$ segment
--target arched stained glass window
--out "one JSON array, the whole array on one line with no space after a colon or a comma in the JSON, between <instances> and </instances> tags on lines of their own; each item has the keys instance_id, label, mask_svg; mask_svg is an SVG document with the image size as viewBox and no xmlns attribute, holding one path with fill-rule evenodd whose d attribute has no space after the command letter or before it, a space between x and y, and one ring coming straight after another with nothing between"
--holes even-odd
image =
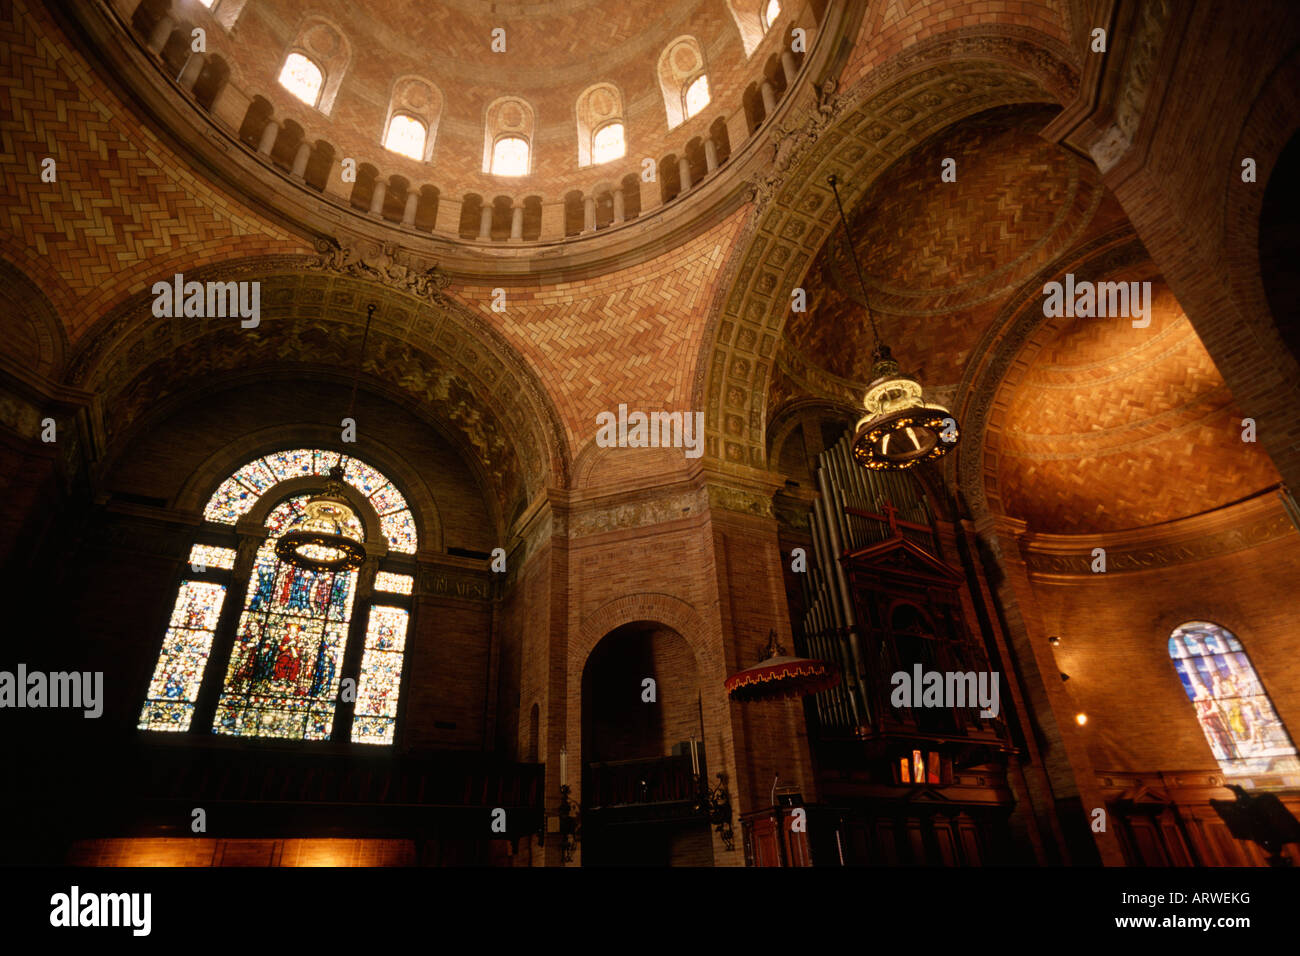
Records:
<instances>
[{"instance_id":1,"label":"arched stained glass window","mask_svg":"<svg viewBox=\"0 0 1300 956\"><path fill-rule=\"evenodd\" d=\"M1183 624L1173 631L1167 647L1205 737L1225 776L1244 786L1300 785L1300 764L1295 747L1241 644L1229 630L1212 623L1197 621Z\"/></svg>"},{"instance_id":2,"label":"arched stained glass window","mask_svg":"<svg viewBox=\"0 0 1300 956\"><path fill-rule=\"evenodd\" d=\"M213 530L234 525L264 497L276 502L262 522L266 533L249 567L237 568L237 549L196 543L178 591L139 722L140 730L190 731L197 713L211 714L211 733L305 740L331 740L336 716L351 716L351 738L355 743L393 743L414 577L410 574L380 569L373 578L374 597L362 614L355 613L359 571L311 572L279 561L274 543L303 517L311 491L299 482L290 491L278 489L286 481L324 475L339 462L340 453L318 449L296 449L265 455L243 466L219 486L206 505L203 516ZM373 510L391 554L413 554L418 546L413 518L404 497L386 477L364 462L348 457L344 463L344 479ZM339 701L341 681L349 676L356 681L356 703ZM222 680L212 675L205 686L208 659L220 648ZM231 590L242 598L237 618L224 599ZM358 520L348 531L364 543L365 529ZM348 646L361 643L360 654L347 655Z\"/></svg>"}]
</instances>

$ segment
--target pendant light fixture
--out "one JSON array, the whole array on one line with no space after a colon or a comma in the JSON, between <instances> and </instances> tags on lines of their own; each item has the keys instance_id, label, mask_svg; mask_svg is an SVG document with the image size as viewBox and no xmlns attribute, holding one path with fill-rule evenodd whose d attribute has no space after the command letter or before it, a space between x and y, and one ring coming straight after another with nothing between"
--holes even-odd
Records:
<instances>
[{"instance_id":1,"label":"pendant light fixture","mask_svg":"<svg viewBox=\"0 0 1300 956\"><path fill-rule=\"evenodd\" d=\"M276 541L276 555L283 561L301 569L316 572L334 572L354 570L364 562L366 553L360 538L352 529L360 527L360 520L344 492L344 456L329 472L324 491L311 497L304 507L306 515ZM360 353L354 375L350 399L346 418L352 419L359 380L375 306L369 303Z\"/></svg>"},{"instance_id":2,"label":"pendant light fixture","mask_svg":"<svg viewBox=\"0 0 1300 956\"><path fill-rule=\"evenodd\" d=\"M945 406L924 402L922 385L918 379L901 371L888 346L881 341L869 305L864 277L837 188L837 178L832 174L827 180L833 192L849 251L855 267L874 344L872 373L863 402L867 414L857 423L852 449L855 460L864 467L875 470L906 470L919 462L939 459L955 446L960 438L957 422Z\"/></svg>"}]
</instances>

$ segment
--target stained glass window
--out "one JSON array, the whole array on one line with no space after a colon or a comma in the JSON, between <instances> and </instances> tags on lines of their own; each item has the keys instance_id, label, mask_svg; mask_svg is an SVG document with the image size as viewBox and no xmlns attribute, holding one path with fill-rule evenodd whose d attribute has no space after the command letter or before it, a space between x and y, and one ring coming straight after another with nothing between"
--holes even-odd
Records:
<instances>
[{"instance_id":1,"label":"stained glass window","mask_svg":"<svg viewBox=\"0 0 1300 956\"><path fill-rule=\"evenodd\" d=\"M279 504L267 518L268 537L257 554L212 730L223 734L317 740L330 738L357 576L355 571L318 573L294 567L278 560L274 548L277 537L294 524L291 516L301 512L309 496L301 495Z\"/></svg>"},{"instance_id":2,"label":"stained glass window","mask_svg":"<svg viewBox=\"0 0 1300 956\"><path fill-rule=\"evenodd\" d=\"M191 570L196 573L200 573L210 568L229 570L233 568L237 552L231 549L195 544L191 550L188 561Z\"/></svg>"},{"instance_id":3,"label":"stained glass window","mask_svg":"<svg viewBox=\"0 0 1300 956\"><path fill-rule=\"evenodd\" d=\"M232 525L253 508L263 492L280 482L313 474L323 476L340 460L340 453L318 449L293 449L270 454L246 464L220 486L205 507L204 518L211 522ZM382 530L392 551L415 554L418 544L413 518L404 497L382 473L358 459L348 457L344 465L345 481L363 494L380 517Z\"/></svg>"},{"instance_id":4,"label":"stained glass window","mask_svg":"<svg viewBox=\"0 0 1300 956\"><path fill-rule=\"evenodd\" d=\"M190 726L200 685L227 588L220 584L187 580L182 582L170 618L163 644L138 725L140 730L187 731Z\"/></svg>"},{"instance_id":5,"label":"stained glass window","mask_svg":"<svg viewBox=\"0 0 1300 956\"><path fill-rule=\"evenodd\" d=\"M352 736L354 742L387 744L392 742L400 685L408 612L402 608L377 605L371 608L354 713Z\"/></svg>"},{"instance_id":6,"label":"stained glass window","mask_svg":"<svg viewBox=\"0 0 1300 956\"><path fill-rule=\"evenodd\" d=\"M413 580L412 576L383 571L377 573L374 586L375 590L384 592L411 595L413 588Z\"/></svg>"},{"instance_id":7,"label":"stained glass window","mask_svg":"<svg viewBox=\"0 0 1300 956\"><path fill-rule=\"evenodd\" d=\"M309 495L303 492L280 500L265 518L266 536L253 560L239 616L211 727L212 733L308 740L331 738L356 590L358 572L312 572L281 563L274 552L276 540L303 519ZM237 557L236 549L195 543L189 555L190 572L218 580L182 580L139 724L145 730L187 731L191 726L226 592ZM366 632L353 715L353 741L389 745L393 741L409 610L379 604L364 611ZM262 456L244 465L220 485L205 506L204 517L215 524L234 525L263 497L285 481L313 475L324 476L340 461L340 453L318 449L291 449ZM347 457L344 480L366 497L377 515L391 551L414 553L418 546L413 517L402 493L382 474L364 462ZM399 602L414 591L412 576L382 571L377 573L376 590ZM347 530L360 541L366 540L362 521L353 517Z\"/></svg>"},{"instance_id":8,"label":"stained glass window","mask_svg":"<svg viewBox=\"0 0 1300 956\"><path fill-rule=\"evenodd\" d=\"M1279 776L1277 783L1289 786L1300 785L1300 761L1295 748L1237 637L1223 627L1207 622L1190 622L1175 628L1168 642L1169 654L1211 749L1225 776L1248 787L1258 785L1263 776Z\"/></svg>"}]
</instances>

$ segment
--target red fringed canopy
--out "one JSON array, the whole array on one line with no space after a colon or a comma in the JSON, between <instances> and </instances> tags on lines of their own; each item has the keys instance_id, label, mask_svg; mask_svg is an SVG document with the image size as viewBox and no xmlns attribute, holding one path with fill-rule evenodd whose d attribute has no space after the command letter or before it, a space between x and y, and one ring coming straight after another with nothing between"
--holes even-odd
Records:
<instances>
[{"instance_id":1,"label":"red fringed canopy","mask_svg":"<svg viewBox=\"0 0 1300 956\"><path fill-rule=\"evenodd\" d=\"M731 699L739 701L776 700L800 697L825 690L836 685L841 677L835 664L820 660L787 656L776 641L774 631L770 636L767 657L756 665L738 672L727 678L724 686Z\"/></svg>"}]
</instances>

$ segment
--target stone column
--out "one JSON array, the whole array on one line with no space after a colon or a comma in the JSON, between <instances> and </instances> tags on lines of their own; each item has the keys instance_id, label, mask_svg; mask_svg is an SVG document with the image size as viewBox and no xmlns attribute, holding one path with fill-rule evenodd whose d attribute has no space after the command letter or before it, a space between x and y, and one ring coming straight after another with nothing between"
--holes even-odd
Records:
<instances>
[{"instance_id":1,"label":"stone column","mask_svg":"<svg viewBox=\"0 0 1300 956\"><path fill-rule=\"evenodd\" d=\"M716 143L710 138L704 141L704 148L707 172L711 173L718 167L718 157Z\"/></svg>"},{"instance_id":2,"label":"stone column","mask_svg":"<svg viewBox=\"0 0 1300 956\"><path fill-rule=\"evenodd\" d=\"M613 194L613 202L614 220L617 224L625 221L625 200L623 188L621 186L614 189Z\"/></svg>"},{"instance_id":3,"label":"stone column","mask_svg":"<svg viewBox=\"0 0 1300 956\"><path fill-rule=\"evenodd\" d=\"M478 239L484 241L490 241L492 224L493 208L490 203L485 203L482 207L480 215L480 229Z\"/></svg>"},{"instance_id":4,"label":"stone column","mask_svg":"<svg viewBox=\"0 0 1300 956\"><path fill-rule=\"evenodd\" d=\"M510 238L513 241L522 241L523 221L524 208L522 204L514 204L512 211L512 218Z\"/></svg>"},{"instance_id":5,"label":"stone column","mask_svg":"<svg viewBox=\"0 0 1300 956\"><path fill-rule=\"evenodd\" d=\"M375 183L369 209L369 213L372 215L382 216L386 195L386 183L382 180L377 179Z\"/></svg>"},{"instance_id":6,"label":"stone column","mask_svg":"<svg viewBox=\"0 0 1300 956\"><path fill-rule=\"evenodd\" d=\"M262 133L259 141L258 150L259 153L269 156L273 150L279 131L279 124L273 120L268 122Z\"/></svg>"},{"instance_id":7,"label":"stone column","mask_svg":"<svg viewBox=\"0 0 1300 956\"><path fill-rule=\"evenodd\" d=\"M591 232L596 230L596 213L595 198L589 195L584 197L584 232Z\"/></svg>"},{"instance_id":8,"label":"stone column","mask_svg":"<svg viewBox=\"0 0 1300 956\"><path fill-rule=\"evenodd\" d=\"M408 189L402 221L402 225L414 227L419 199L419 194L414 187Z\"/></svg>"},{"instance_id":9,"label":"stone column","mask_svg":"<svg viewBox=\"0 0 1300 956\"><path fill-rule=\"evenodd\" d=\"M793 53L788 49L784 49L781 55L781 63L786 82L787 89L793 88L798 69Z\"/></svg>"},{"instance_id":10,"label":"stone column","mask_svg":"<svg viewBox=\"0 0 1300 956\"><path fill-rule=\"evenodd\" d=\"M192 53L182 70L178 78L178 84L188 91L192 90L200 75L206 62L206 55L202 53Z\"/></svg>"},{"instance_id":11,"label":"stone column","mask_svg":"<svg viewBox=\"0 0 1300 956\"><path fill-rule=\"evenodd\" d=\"M296 177L303 178L311 155L312 149L311 145L307 142L302 142L298 148L292 165L291 174Z\"/></svg>"},{"instance_id":12,"label":"stone column","mask_svg":"<svg viewBox=\"0 0 1300 956\"><path fill-rule=\"evenodd\" d=\"M167 14L155 26L149 37L148 47L154 54L161 54L177 24L174 18Z\"/></svg>"},{"instance_id":13,"label":"stone column","mask_svg":"<svg viewBox=\"0 0 1300 956\"><path fill-rule=\"evenodd\" d=\"M691 188L692 184L690 165L689 161L685 156L681 156L678 161L680 182L680 192L684 193Z\"/></svg>"},{"instance_id":14,"label":"stone column","mask_svg":"<svg viewBox=\"0 0 1300 956\"><path fill-rule=\"evenodd\" d=\"M766 114L770 115L774 112L777 100L774 88L770 82L765 79L761 83L760 91Z\"/></svg>"}]
</instances>

